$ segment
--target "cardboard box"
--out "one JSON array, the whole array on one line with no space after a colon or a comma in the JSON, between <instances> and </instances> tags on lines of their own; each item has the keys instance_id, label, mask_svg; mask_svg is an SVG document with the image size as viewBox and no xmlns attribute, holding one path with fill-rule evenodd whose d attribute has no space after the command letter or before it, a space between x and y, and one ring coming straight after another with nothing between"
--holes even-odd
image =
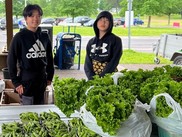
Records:
<instances>
[{"instance_id":1,"label":"cardboard box","mask_svg":"<svg viewBox=\"0 0 182 137\"><path fill-rule=\"evenodd\" d=\"M14 86L11 80L9 79L4 79L5 84L5 88L1 94L0 97L0 103L1 103L0 105L20 105L20 98L18 94L14 92L15 87Z\"/></svg>"},{"instance_id":2,"label":"cardboard box","mask_svg":"<svg viewBox=\"0 0 182 137\"><path fill-rule=\"evenodd\" d=\"M0 95L1 101L0 99L1 104L0 105L20 105L20 99L19 94L15 93L14 90L15 89L6 89L2 92L4 93L0 93L3 95ZM49 92L51 91L47 90L46 90L44 94L44 104L49 104ZM2 96L4 97L1 97Z\"/></svg>"},{"instance_id":3,"label":"cardboard box","mask_svg":"<svg viewBox=\"0 0 182 137\"><path fill-rule=\"evenodd\" d=\"M5 83L5 89L3 95L3 96L2 98L0 94L0 96L3 100L2 101L0 100L2 102L1 105L20 105L20 99L19 94L15 93L14 90L15 89L14 85L13 85L11 80L9 79L4 79ZM49 95L50 89L46 88L46 90L44 94L44 104L49 104Z\"/></svg>"},{"instance_id":4,"label":"cardboard box","mask_svg":"<svg viewBox=\"0 0 182 137\"><path fill-rule=\"evenodd\" d=\"M1 105L20 105L20 99L19 94L15 93L14 90L15 89L5 89L1 94Z\"/></svg>"},{"instance_id":5,"label":"cardboard box","mask_svg":"<svg viewBox=\"0 0 182 137\"><path fill-rule=\"evenodd\" d=\"M5 84L5 88L10 89L14 89L15 88L11 80L9 79L4 79Z\"/></svg>"}]
</instances>

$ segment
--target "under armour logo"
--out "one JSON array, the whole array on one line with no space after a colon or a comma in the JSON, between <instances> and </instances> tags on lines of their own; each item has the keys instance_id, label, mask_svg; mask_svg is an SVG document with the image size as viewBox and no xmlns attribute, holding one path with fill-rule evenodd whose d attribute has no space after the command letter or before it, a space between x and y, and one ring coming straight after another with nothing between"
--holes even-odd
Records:
<instances>
[{"instance_id":1,"label":"under armour logo","mask_svg":"<svg viewBox=\"0 0 182 137\"><path fill-rule=\"evenodd\" d=\"M94 45L91 45L91 53L95 53L96 48L96 44L92 44Z\"/></svg>"},{"instance_id":2,"label":"under armour logo","mask_svg":"<svg viewBox=\"0 0 182 137\"><path fill-rule=\"evenodd\" d=\"M96 44L91 45L91 53L95 53L96 50L102 50L102 53L108 52L107 51L106 47L109 45L107 43L103 43L101 47L96 47Z\"/></svg>"},{"instance_id":3,"label":"under armour logo","mask_svg":"<svg viewBox=\"0 0 182 137\"><path fill-rule=\"evenodd\" d=\"M102 49L102 53L108 52L107 51L107 49L106 48L108 44L104 43L103 44L101 48Z\"/></svg>"}]
</instances>

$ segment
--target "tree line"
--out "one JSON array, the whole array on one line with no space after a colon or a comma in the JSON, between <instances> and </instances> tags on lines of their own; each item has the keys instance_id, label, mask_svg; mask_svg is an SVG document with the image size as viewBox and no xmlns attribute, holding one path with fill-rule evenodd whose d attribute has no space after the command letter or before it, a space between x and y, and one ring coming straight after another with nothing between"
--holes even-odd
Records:
<instances>
[{"instance_id":1,"label":"tree line","mask_svg":"<svg viewBox=\"0 0 182 137\"><path fill-rule=\"evenodd\" d=\"M167 15L168 17L168 26L170 23L170 19L172 14L181 14L181 20L182 18L182 0L133 0L133 10L136 15L147 15L148 17L148 25L146 26L150 27L151 17L154 15ZM127 7L127 1L129 0L121 0L123 1L119 4L123 7L121 10L121 15L123 15Z\"/></svg>"},{"instance_id":2,"label":"tree line","mask_svg":"<svg viewBox=\"0 0 182 137\"><path fill-rule=\"evenodd\" d=\"M85 15L89 16L98 14L98 11L103 10L108 10L115 9L117 15L119 16L123 16L125 15L125 11L128 10L128 0L13 0L13 15L17 17L22 16L22 12L24 7L25 7L25 4L31 4L35 3L40 5L42 8L44 12L44 16L47 17L55 17L68 16L73 18L80 15ZM135 16L142 15L140 16L147 15L148 17L148 27L150 27L151 17L155 15L167 15L168 17L168 24L170 24L170 18L172 14L181 14L181 19L182 17L182 0L132 0L132 9L134 12ZM0 0L0 15L4 15L5 13L5 0Z\"/></svg>"}]
</instances>

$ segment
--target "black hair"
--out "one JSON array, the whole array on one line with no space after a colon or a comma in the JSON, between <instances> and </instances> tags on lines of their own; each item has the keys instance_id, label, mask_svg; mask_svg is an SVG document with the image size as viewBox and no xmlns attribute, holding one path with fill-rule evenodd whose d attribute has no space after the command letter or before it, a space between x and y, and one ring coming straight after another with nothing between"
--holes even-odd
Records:
<instances>
[{"instance_id":1,"label":"black hair","mask_svg":"<svg viewBox=\"0 0 182 137\"><path fill-rule=\"evenodd\" d=\"M31 5L33 4L29 4L24 8L23 13L24 18L25 17L29 16L28 17L32 16L34 10L37 10L39 13L41 17L43 14L43 12L40 6L36 4Z\"/></svg>"}]
</instances>

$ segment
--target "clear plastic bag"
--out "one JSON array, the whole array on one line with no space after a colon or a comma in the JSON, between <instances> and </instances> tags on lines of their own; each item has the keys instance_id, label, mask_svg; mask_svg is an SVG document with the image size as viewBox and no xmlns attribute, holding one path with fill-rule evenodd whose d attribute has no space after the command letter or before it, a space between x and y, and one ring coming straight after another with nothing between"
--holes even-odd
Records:
<instances>
[{"instance_id":1,"label":"clear plastic bag","mask_svg":"<svg viewBox=\"0 0 182 137\"><path fill-rule=\"evenodd\" d=\"M145 111L150 109L150 106L145 104L143 104L138 100L136 100L134 110L133 112L125 122L121 123L121 125L120 130L119 128L116 136L111 136L107 133L105 133L103 132L101 127L97 125L97 122L95 118L92 114L92 113L87 111L86 108L86 104L81 107L80 111L80 115L83 122L89 129L100 135L104 137L150 137L152 129L152 127L150 119Z\"/></svg>"},{"instance_id":2,"label":"clear plastic bag","mask_svg":"<svg viewBox=\"0 0 182 137\"><path fill-rule=\"evenodd\" d=\"M112 77L115 85L119 84L118 83L118 78L124 76L124 74L120 72L116 72L110 77Z\"/></svg>"},{"instance_id":3,"label":"clear plastic bag","mask_svg":"<svg viewBox=\"0 0 182 137\"><path fill-rule=\"evenodd\" d=\"M150 102L151 109L150 111L150 115L152 122L157 124L160 127L166 130L174 133L179 134L182 136L182 109L179 103L178 103L167 93L163 93L159 94L153 97ZM173 112L166 118L159 117L155 115L156 105L156 99L161 96L164 96L167 104L169 104L167 105L173 109Z\"/></svg>"}]
</instances>

